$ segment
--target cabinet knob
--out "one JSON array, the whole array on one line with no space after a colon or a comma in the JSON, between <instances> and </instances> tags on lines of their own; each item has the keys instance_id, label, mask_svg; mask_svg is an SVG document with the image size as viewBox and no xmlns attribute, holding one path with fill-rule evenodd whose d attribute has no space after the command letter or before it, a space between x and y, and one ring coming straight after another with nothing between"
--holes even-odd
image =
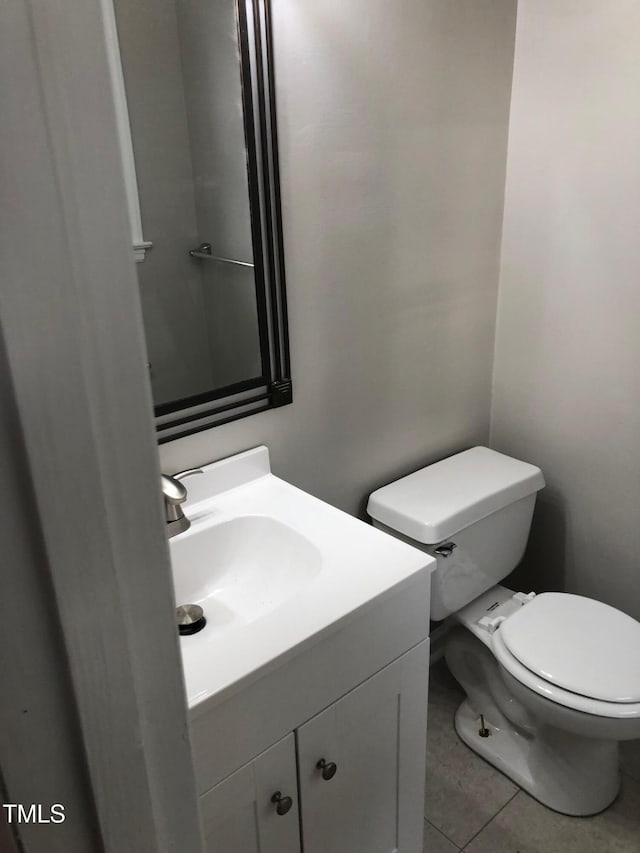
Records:
<instances>
[{"instance_id":1,"label":"cabinet knob","mask_svg":"<svg viewBox=\"0 0 640 853\"><path fill-rule=\"evenodd\" d=\"M276 804L276 813L281 816L286 815L290 810L293 804L292 798L288 796L283 796L280 791L276 791L271 798L272 803Z\"/></svg>"},{"instance_id":2,"label":"cabinet knob","mask_svg":"<svg viewBox=\"0 0 640 853\"><path fill-rule=\"evenodd\" d=\"M322 771L322 778L327 781L331 780L335 775L337 771L337 765L333 762L328 762L323 758L316 763L316 768Z\"/></svg>"}]
</instances>

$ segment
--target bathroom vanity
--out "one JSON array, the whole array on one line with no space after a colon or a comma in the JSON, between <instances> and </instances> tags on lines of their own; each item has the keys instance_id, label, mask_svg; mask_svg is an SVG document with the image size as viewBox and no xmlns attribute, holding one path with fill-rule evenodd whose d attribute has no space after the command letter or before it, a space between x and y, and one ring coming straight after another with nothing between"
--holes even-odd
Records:
<instances>
[{"instance_id":1,"label":"bathroom vanity","mask_svg":"<svg viewBox=\"0 0 640 853\"><path fill-rule=\"evenodd\" d=\"M180 638L192 728L191 736L207 850L229 853L389 853L422 853L426 732L430 574L436 561L271 475L267 448L258 448L204 468L204 474L190 480L190 498L184 509L193 526L170 542L177 604L196 603L203 607L208 624L201 632Z\"/></svg>"}]
</instances>

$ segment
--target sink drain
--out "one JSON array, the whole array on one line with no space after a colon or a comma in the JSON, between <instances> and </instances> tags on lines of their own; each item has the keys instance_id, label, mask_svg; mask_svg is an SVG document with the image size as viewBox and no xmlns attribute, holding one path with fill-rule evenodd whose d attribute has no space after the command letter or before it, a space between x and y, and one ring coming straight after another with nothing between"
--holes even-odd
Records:
<instances>
[{"instance_id":1,"label":"sink drain","mask_svg":"<svg viewBox=\"0 0 640 853\"><path fill-rule=\"evenodd\" d=\"M178 625L179 635L191 635L197 633L205 627L206 621L203 610L200 606L193 604L182 605L176 608L176 617Z\"/></svg>"}]
</instances>

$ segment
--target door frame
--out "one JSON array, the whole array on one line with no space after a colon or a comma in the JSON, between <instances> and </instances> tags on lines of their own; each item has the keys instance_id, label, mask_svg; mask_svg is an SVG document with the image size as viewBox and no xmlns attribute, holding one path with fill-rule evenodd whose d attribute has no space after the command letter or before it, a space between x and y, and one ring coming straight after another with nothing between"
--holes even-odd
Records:
<instances>
[{"instance_id":1,"label":"door frame","mask_svg":"<svg viewBox=\"0 0 640 853\"><path fill-rule=\"evenodd\" d=\"M7 0L0 8L0 99L5 109L0 154L3 196L0 212L0 384L3 394L0 422L0 452L4 590L28 609L5 607L7 618L0 626L4 656L0 712L3 782L10 801L49 805L67 796L65 824L18 826L23 853L78 853L135 851L139 853L201 853L202 845L180 653L175 629L173 592L159 486L159 470L142 322L100 0Z\"/></svg>"}]
</instances>

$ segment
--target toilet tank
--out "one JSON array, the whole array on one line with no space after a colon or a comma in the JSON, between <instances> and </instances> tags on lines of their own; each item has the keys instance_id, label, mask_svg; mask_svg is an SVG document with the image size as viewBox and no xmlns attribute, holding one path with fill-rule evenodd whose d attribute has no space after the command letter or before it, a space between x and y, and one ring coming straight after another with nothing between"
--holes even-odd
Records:
<instances>
[{"instance_id":1,"label":"toilet tank","mask_svg":"<svg viewBox=\"0 0 640 853\"><path fill-rule=\"evenodd\" d=\"M437 569L432 575L431 618L439 621L458 610L502 580L514 569L522 558L529 534L537 492L544 487L544 478L539 468L487 448L478 446L428 466L373 492L369 498L367 510L375 526L423 550L437 560Z\"/></svg>"}]
</instances>

